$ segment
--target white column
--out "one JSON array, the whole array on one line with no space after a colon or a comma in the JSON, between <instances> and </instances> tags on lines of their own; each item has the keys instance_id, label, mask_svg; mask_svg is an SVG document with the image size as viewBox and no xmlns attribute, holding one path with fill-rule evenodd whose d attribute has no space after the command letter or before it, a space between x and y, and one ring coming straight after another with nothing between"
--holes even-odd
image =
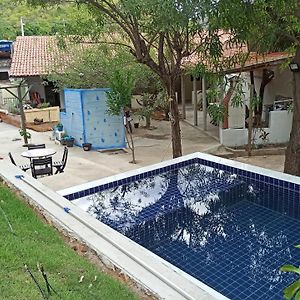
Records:
<instances>
[{"instance_id":1,"label":"white column","mask_svg":"<svg viewBox=\"0 0 300 300\"><path fill-rule=\"evenodd\" d=\"M202 100L203 116L203 130L207 131L207 109L206 92L206 83L205 76L203 76L202 79Z\"/></svg>"},{"instance_id":2,"label":"white column","mask_svg":"<svg viewBox=\"0 0 300 300\"><path fill-rule=\"evenodd\" d=\"M186 119L186 112L185 97L185 91L184 76L185 75L181 74L181 94L182 110L182 115L183 119Z\"/></svg>"},{"instance_id":3,"label":"white column","mask_svg":"<svg viewBox=\"0 0 300 300\"><path fill-rule=\"evenodd\" d=\"M197 89L196 78L197 77L193 76L193 100L194 116L194 125L196 126L198 125L197 110Z\"/></svg>"}]
</instances>

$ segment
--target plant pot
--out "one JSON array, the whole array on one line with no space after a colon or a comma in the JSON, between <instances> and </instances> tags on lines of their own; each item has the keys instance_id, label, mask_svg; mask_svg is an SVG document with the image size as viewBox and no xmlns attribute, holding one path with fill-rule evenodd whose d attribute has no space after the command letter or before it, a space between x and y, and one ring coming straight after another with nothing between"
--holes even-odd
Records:
<instances>
[{"instance_id":1,"label":"plant pot","mask_svg":"<svg viewBox=\"0 0 300 300\"><path fill-rule=\"evenodd\" d=\"M139 128L139 123L134 123L134 128Z\"/></svg>"},{"instance_id":2,"label":"plant pot","mask_svg":"<svg viewBox=\"0 0 300 300\"><path fill-rule=\"evenodd\" d=\"M60 144L65 146L66 144L66 140L62 139L60 140Z\"/></svg>"},{"instance_id":3,"label":"plant pot","mask_svg":"<svg viewBox=\"0 0 300 300\"><path fill-rule=\"evenodd\" d=\"M83 150L85 151L89 151L91 149L92 145L91 143L83 143L82 146L83 146Z\"/></svg>"},{"instance_id":4,"label":"plant pot","mask_svg":"<svg viewBox=\"0 0 300 300\"><path fill-rule=\"evenodd\" d=\"M74 139L67 139L69 140L65 140L67 148L68 147L73 147L74 143Z\"/></svg>"},{"instance_id":5,"label":"plant pot","mask_svg":"<svg viewBox=\"0 0 300 300\"><path fill-rule=\"evenodd\" d=\"M57 131L63 131L63 125L57 125L56 128Z\"/></svg>"}]
</instances>

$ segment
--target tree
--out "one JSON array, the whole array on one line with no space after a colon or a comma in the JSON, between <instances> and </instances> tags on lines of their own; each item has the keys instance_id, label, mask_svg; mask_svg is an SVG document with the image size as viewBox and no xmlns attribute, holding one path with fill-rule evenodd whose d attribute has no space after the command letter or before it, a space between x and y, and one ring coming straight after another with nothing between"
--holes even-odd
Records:
<instances>
[{"instance_id":1,"label":"tree","mask_svg":"<svg viewBox=\"0 0 300 300\"><path fill-rule=\"evenodd\" d=\"M135 153L135 149L131 129L129 129L128 119L126 116L126 109L131 103L132 94L134 86L134 81L132 73L126 70L122 69L115 69L115 70L109 80L109 85L111 89L107 94L108 100L107 98L108 112L113 115L118 115L123 111L126 138L129 149L130 148L132 155L132 163L136 164Z\"/></svg>"},{"instance_id":2,"label":"tree","mask_svg":"<svg viewBox=\"0 0 300 300\"><path fill-rule=\"evenodd\" d=\"M292 57L292 61L300 65L300 2L297 0L272 0L268 1L262 0L247 1L239 0L219 0L209 14L210 24L214 24L214 28L222 28L231 32L239 41L243 41L249 45L250 50L262 53L266 53L270 51L287 51L291 53ZM287 173L300 176L300 79L300 72L293 72L293 96L294 100L293 115L293 120L289 143L286 151L284 171ZM263 89L261 89L259 94L263 94Z\"/></svg>"},{"instance_id":3,"label":"tree","mask_svg":"<svg viewBox=\"0 0 300 300\"><path fill-rule=\"evenodd\" d=\"M75 5L66 4L58 6L56 4L53 8L34 7L28 7L24 1L19 1L19 2L8 0L0 0L0 39L14 40L16 36L21 35L21 16L24 24L24 34L29 36L32 35L52 35L67 30L71 27L76 16L80 15L83 20L87 20L88 12L82 8L80 9Z\"/></svg>"},{"instance_id":4,"label":"tree","mask_svg":"<svg viewBox=\"0 0 300 300\"><path fill-rule=\"evenodd\" d=\"M164 86L167 92L170 105L170 118L172 137L173 157L177 157L182 155L181 137L179 119L178 104L175 97L175 86L182 72L181 68L183 60L196 52L206 53L211 52L215 53L219 51L220 45L215 43L215 36L211 36L207 34L207 27L204 6L206 1L190 0L175 1L173 0L147 0L143 1L135 0L118 1L104 0L81 0L75 2L81 4L85 4L96 20L102 20L101 22L115 31L118 27L117 42L124 44L139 63L147 65L152 71L158 75ZM28 3L38 5L53 5L64 1L52 0L43 1L39 0L27 0ZM110 38L113 39L114 35L110 33Z\"/></svg>"}]
</instances>

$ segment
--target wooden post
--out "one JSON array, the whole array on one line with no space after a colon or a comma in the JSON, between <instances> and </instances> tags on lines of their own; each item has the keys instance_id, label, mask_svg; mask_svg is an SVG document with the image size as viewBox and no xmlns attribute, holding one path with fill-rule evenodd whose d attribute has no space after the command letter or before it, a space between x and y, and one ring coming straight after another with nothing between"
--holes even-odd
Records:
<instances>
[{"instance_id":1,"label":"wooden post","mask_svg":"<svg viewBox=\"0 0 300 300\"><path fill-rule=\"evenodd\" d=\"M184 76L185 75L181 74L181 94L182 110L182 115L183 119L186 119L186 112L185 97L185 91Z\"/></svg>"},{"instance_id":2,"label":"wooden post","mask_svg":"<svg viewBox=\"0 0 300 300\"><path fill-rule=\"evenodd\" d=\"M197 89L196 78L197 77L193 76L193 100L194 116L194 125L196 126L198 125L197 110Z\"/></svg>"},{"instance_id":3,"label":"wooden post","mask_svg":"<svg viewBox=\"0 0 300 300\"><path fill-rule=\"evenodd\" d=\"M206 131L207 129L207 108L206 91L206 82L205 77L203 74L202 81L202 102L203 118L203 130Z\"/></svg>"},{"instance_id":4,"label":"wooden post","mask_svg":"<svg viewBox=\"0 0 300 300\"><path fill-rule=\"evenodd\" d=\"M26 145L28 144L28 140L26 128L26 119L23 106L23 100L21 90L21 85L18 85L17 89L17 93L18 97L19 107L21 119L21 129L23 134L24 144Z\"/></svg>"}]
</instances>

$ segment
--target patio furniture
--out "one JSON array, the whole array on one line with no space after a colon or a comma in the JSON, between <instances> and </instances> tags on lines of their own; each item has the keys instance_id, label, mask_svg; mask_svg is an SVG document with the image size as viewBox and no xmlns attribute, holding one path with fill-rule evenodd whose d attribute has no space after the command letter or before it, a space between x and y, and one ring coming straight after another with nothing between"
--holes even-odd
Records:
<instances>
[{"instance_id":1,"label":"patio furniture","mask_svg":"<svg viewBox=\"0 0 300 300\"><path fill-rule=\"evenodd\" d=\"M64 148L63 156L61 161L57 161L53 162L53 167L57 168L56 169L55 175L56 174L64 172L64 169L66 165L68 154L68 149L69 148L65 147Z\"/></svg>"},{"instance_id":2,"label":"patio furniture","mask_svg":"<svg viewBox=\"0 0 300 300\"><path fill-rule=\"evenodd\" d=\"M30 165L31 164L27 164L17 165L10 151L8 154L10 159L13 165L14 164L15 166L19 166L17 167L21 168L21 170L26 172L28 170L31 168Z\"/></svg>"},{"instance_id":3,"label":"patio furniture","mask_svg":"<svg viewBox=\"0 0 300 300\"><path fill-rule=\"evenodd\" d=\"M53 149L49 148L45 148L43 149L35 149L26 151L21 153L21 156L31 159L36 158L43 158L51 156L55 154L57 152Z\"/></svg>"},{"instance_id":4,"label":"patio furniture","mask_svg":"<svg viewBox=\"0 0 300 300\"><path fill-rule=\"evenodd\" d=\"M46 148L45 144L31 144L29 145L28 146L28 150L38 149L42 149Z\"/></svg>"},{"instance_id":5,"label":"patio furniture","mask_svg":"<svg viewBox=\"0 0 300 300\"><path fill-rule=\"evenodd\" d=\"M32 158L31 164L32 177L37 178L37 176L48 175L48 176L53 175L52 157L45 157L47 158L33 159Z\"/></svg>"}]
</instances>

